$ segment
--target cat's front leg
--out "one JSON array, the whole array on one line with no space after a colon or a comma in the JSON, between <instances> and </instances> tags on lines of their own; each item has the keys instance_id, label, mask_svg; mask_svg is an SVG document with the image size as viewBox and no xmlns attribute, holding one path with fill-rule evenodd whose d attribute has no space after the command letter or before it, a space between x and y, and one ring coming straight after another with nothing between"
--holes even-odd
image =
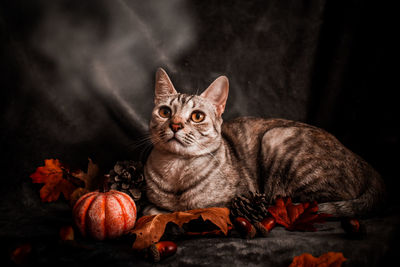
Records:
<instances>
[{"instance_id":1,"label":"cat's front leg","mask_svg":"<svg viewBox=\"0 0 400 267\"><path fill-rule=\"evenodd\" d=\"M150 204L145 207L144 206L143 212L142 210L143 215L153 215L169 213L169 211L161 209L152 204Z\"/></svg>"}]
</instances>

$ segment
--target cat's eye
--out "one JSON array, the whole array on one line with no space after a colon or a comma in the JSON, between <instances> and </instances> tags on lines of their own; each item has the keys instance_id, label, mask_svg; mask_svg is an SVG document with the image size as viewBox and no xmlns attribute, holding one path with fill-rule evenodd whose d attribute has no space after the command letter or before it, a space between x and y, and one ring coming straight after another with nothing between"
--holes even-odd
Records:
<instances>
[{"instance_id":1,"label":"cat's eye","mask_svg":"<svg viewBox=\"0 0 400 267\"><path fill-rule=\"evenodd\" d=\"M191 120L197 123L203 121L205 118L205 114L202 112L198 111L194 111L191 115Z\"/></svg>"},{"instance_id":2,"label":"cat's eye","mask_svg":"<svg viewBox=\"0 0 400 267\"><path fill-rule=\"evenodd\" d=\"M164 106L160 108L159 111L159 115L164 118L169 118L171 115L171 109L168 107Z\"/></svg>"}]
</instances>

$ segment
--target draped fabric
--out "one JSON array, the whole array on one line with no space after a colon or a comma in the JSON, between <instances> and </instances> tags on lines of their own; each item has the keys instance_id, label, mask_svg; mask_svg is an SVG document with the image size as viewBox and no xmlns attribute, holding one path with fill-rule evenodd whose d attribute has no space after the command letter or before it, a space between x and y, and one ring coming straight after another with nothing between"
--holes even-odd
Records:
<instances>
[{"instance_id":1,"label":"draped fabric","mask_svg":"<svg viewBox=\"0 0 400 267\"><path fill-rule=\"evenodd\" d=\"M278 117L306 122L323 128L332 133L349 148L364 158L382 174L390 190L394 193L397 176L397 157L392 157L399 150L399 133L396 125L398 110L394 67L396 50L393 39L398 30L394 26L393 6L377 1L334 1L329 0L301 1L262 0L252 1L215 1L207 0L189 1L177 0L167 1L93 0L87 1L3 0L0 4L0 24L1 92L0 101L2 170L1 191L5 200L2 204L21 209L40 209L42 204L38 203L37 190L27 178L47 158L58 158L76 168L84 168L89 157L99 164L104 171L108 171L116 161L125 159L144 160L151 148L146 140L147 126L153 103L154 74L157 68L164 67L178 91L198 94L220 75L226 75L231 83L224 121L241 116Z\"/></svg>"}]
</instances>

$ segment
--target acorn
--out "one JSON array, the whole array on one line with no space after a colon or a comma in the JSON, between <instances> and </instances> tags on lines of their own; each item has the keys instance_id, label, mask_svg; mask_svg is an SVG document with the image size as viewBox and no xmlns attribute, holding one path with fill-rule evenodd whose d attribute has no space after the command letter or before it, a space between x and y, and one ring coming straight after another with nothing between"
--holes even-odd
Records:
<instances>
[{"instance_id":1,"label":"acorn","mask_svg":"<svg viewBox=\"0 0 400 267\"><path fill-rule=\"evenodd\" d=\"M258 232L261 236L266 237L275 226L276 225L276 221L274 217L266 217L268 218L264 218L261 222L256 222L254 225Z\"/></svg>"},{"instance_id":2,"label":"acorn","mask_svg":"<svg viewBox=\"0 0 400 267\"><path fill-rule=\"evenodd\" d=\"M243 238L250 239L254 238L257 232L256 228L250 223L250 221L245 218L241 217L237 217L236 219L235 217L234 224L236 229Z\"/></svg>"},{"instance_id":3,"label":"acorn","mask_svg":"<svg viewBox=\"0 0 400 267\"><path fill-rule=\"evenodd\" d=\"M158 262L163 259L172 255L176 253L177 249L177 244L171 241L161 241L159 242L154 244L150 246L147 250L145 257L148 258L154 262Z\"/></svg>"},{"instance_id":4,"label":"acorn","mask_svg":"<svg viewBox=\"0 0 400 267\"><path fill-rule=\"evenodd\" d=\"M366 234L366 230L365 225L360 223L360 221L354 218L342 218L341 221L341 226L346 233L347 236L351 238L361 238Z\"/></svg>"}]
</instances>

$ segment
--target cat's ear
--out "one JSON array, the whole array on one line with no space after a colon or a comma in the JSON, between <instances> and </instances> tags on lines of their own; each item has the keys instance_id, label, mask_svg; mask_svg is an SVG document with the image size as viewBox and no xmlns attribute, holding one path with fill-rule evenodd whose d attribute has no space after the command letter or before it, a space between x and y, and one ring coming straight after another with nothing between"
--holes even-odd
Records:
<instances>
[{"instance_id":1,"label":"cat's ear","mask_svg":"<svg viewBox=\"0 0 400 267\"><path fill-rule=\"evenodd\" d=\"M217 111L217 115L220 116L223 114L228 96L229 90L229 82L227 77L225 76L220 76L199 96L206 98L210 101L215 105Z\"/></svg>"},{"instance_id":2,"label":"cat's ear","mask_svg":"<svg viewBox=\"0 0 400 267\"><path fill-rule=\"evenodd\" d=\"M156 73L155 90L155 102L157 102L157 99L173 94L177 94L177 92L174 87L170 79L164 69L160 68L159 68Z\"/></svg>"}]
</instances>

